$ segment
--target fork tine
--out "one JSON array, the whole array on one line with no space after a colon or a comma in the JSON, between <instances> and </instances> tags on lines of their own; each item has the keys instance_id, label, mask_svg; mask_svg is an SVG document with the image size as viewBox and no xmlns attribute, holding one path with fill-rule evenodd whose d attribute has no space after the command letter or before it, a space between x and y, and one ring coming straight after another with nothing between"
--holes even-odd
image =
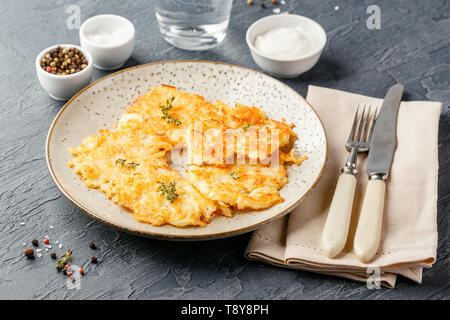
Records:
<instances>
[{"instance_id":1,"label":"fork tine","mask_svg":"<svg viewBox=\"0 0 450 320\"><path fill-rule=\"evenodd\" d=\"M365 112L365 105L364 105L360 121L359 120L359 124L358 127L357 132L354 138L355 141L358 141L361 135L362 126L364 122Z\"/></svg>"},{"instance_id":2,"label":"fork tine","mask_svg":"<svg viewBox=\"0 0 450 320\"><path fill-rule=\"evenodd\" d=\"M360 142L365 143L366 141L367 134L369 125L370 114L371 106L369 105L367 116L365 120L364 125L362 132L362 136L361 137Z\"/></svg>"},{"instance_id":3,"label":"fork tine","mask_svg":"<svg viewBox=\"0 0 450 320\"><path fill-rule=\"evenodd\" d=\"M376 108L374 114L372 118L370 132L367 141L367 143L370 143L372 138L374 129L378 115L378 108Z\"/></svg>"},{"instance_id":4,"label":"fork tine","mask_svg":"<svg viewBox=\"0 0 450 320\"><path fill-rule=\"evenodd\" d=\"M356 127L358 116L359 110L359 106L358 104L357 109L354 118L352 126L351 131L348 138L347 143L351 143L353 140L354 135Z\"/></svg>"}]
</instances>

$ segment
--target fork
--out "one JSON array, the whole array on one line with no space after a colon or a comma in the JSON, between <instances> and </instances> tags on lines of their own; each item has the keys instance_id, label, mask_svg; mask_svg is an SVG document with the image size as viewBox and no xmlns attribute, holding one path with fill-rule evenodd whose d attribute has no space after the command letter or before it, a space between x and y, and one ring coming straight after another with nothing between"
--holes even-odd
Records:
<instances>
[{"instance_id":1,"label":"fork","mask_svg":"<svg viewBox=\"0 0 450 320\"><path fill-rule=\"evenodd\" d=\"M358 105L354 118L351 130L345 146L350 153L345 165L341 170L341 174L338 179L336 187L329 210L322 236L322 246L325 254L331 259L341 252L345 245L347 238L351 217L354 195L356 186L357 164L357 154L369 151L372 136L376 120L377 109L371 117L370 112L370 105L366 116L366 109L364 105L358 125L359 107Z\"/></svg>"}]
</instances>

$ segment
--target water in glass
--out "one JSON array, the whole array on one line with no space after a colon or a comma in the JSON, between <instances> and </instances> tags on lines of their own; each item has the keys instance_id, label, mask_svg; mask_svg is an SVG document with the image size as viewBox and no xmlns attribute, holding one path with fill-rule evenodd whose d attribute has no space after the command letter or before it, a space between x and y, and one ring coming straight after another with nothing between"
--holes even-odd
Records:
<instances>
[{"instance_id":1,"label":"water in glass","mask_svg":"<svg viewBox=\"0 0 450 320\"><path fill-rule=\"evenodd\" d=\"M161 33L166 41L177 47L188 50L204 50L209 49L219 44L225 39L232 6L232 0L156 0L156 15Z\"/></svg>"}]
</instances>

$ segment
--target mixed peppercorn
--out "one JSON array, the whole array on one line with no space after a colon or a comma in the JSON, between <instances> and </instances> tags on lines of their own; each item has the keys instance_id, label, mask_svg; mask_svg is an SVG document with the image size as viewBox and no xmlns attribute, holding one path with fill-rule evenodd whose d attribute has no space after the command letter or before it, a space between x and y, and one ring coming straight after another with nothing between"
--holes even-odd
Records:
<instances>
[{"instance_id":1,"label":"mixed peppercorn","mask_svg":"<svg viewBox=\"0 0 450 320\"><path fill-rule=\"evenodd\" d=\"M61 271L70 278L74 281L73 275L73 271L72 267L70 263L72 259L72 250L70 249L58 259L56 266L56 271ZM32 248L27 248L24 250L24 254L28 259L33 259L36 251ZM49 239L46 237L43 241L47 248L51 248ZM94 264L98 263L98 260L96 256L92 256L89 261ZM39 243L37 239L33 239L32 242L32 246L38 247ZM57 259L57 255L54 251L49 254L52 259ZM92 249L97 249L96 244L90 241L89 246ZM81 275L85 274L84 268L80 267L78 271ZM37 249L37 252L41 252L41 249ZM40 253L38 253L38 256L41 256ZM60 249L62 246L60 244ZM54 243L58 243L57 241Z\"/></svg>"},{"instance_id":2,"label":"mixed peppercorn","mask_svg":"<svg viewBox=\"0 0 450 320\"><path fill-rule=\"evenodd\" d=\"M76 48L63 48L59 46L58 47L49 51L41 60L41 65L42 69L49 73L57 75L66 75L73 74L79 72L87 67L88 63L87 59L84 56L81 51Z\"/></svg>"},{"instance_id":3,"label":"mixed peppercorn","mask_svg":"<svg viewBox=\"0 0 450 320\"><path fill-rule=\"evenodd\" d=\"M24 250L24 255L29 258L34 258L34 250L32 248L28 248Z\"/></svg>"},{"instance_id":4,"label":"mixed peppercorn","mask_svg":"<svg viewBox=\"0 0 450 320\"><path fill-rule=\"evenodd\" d=\"M260 2L260 6L263 10L264 8L265 10L266 6L265 0L261 0ZM269 2L273 5L279 4L277 2L277 1L278 0L270 0ZM247 0L247 4L249 5L253 5L254 4L254 0Z\"/></svg>"}]
</instances>

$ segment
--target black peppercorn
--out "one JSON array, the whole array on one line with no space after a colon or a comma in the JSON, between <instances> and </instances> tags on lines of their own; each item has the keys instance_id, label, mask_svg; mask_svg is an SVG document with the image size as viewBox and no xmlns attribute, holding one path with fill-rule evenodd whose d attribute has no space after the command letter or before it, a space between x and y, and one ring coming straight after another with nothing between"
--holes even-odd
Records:
<instances>
[{"instance_id":1,"label":"black peppercorn","mask_svg":"<svg viewBox=\"0 0 450 320\"><path fill-rule=\"evenodd\" d=\"M38 246L39 244L37 239L36 239L32 240L33 247L34 246Z\"/></svg>"},{"instance_id":2,"label":"black peppercorn","mask_svg":"<svg viewBox=\"0 0 450 320\"><path fill-rule=\"evenodd\" d=\"M92 256L91 259L91 263L95 263L94 264L98 262L97 257L96 256Z\"/></svg>"},{"instance_id":3,"label":"black peppercorn","mask_svg":"<svg viewBox=\"0 0 450 320\"><path fill-rule=\"evenodd\" d=\"M90 241L89 246L91 249L96 249L96 245L92 242L91 243Z\"/></svg>"},{"instance_id":4,"label":"black peppercorn","mask_svg":"<svg viewBox=\"0 0 450 320\"><path fill-rule=\"evenodd\" d=\"M55 252L51 252L50 255L50 256L52 259L56 259L57 257L56 253Z\"/></svg>"}]
</instances>

